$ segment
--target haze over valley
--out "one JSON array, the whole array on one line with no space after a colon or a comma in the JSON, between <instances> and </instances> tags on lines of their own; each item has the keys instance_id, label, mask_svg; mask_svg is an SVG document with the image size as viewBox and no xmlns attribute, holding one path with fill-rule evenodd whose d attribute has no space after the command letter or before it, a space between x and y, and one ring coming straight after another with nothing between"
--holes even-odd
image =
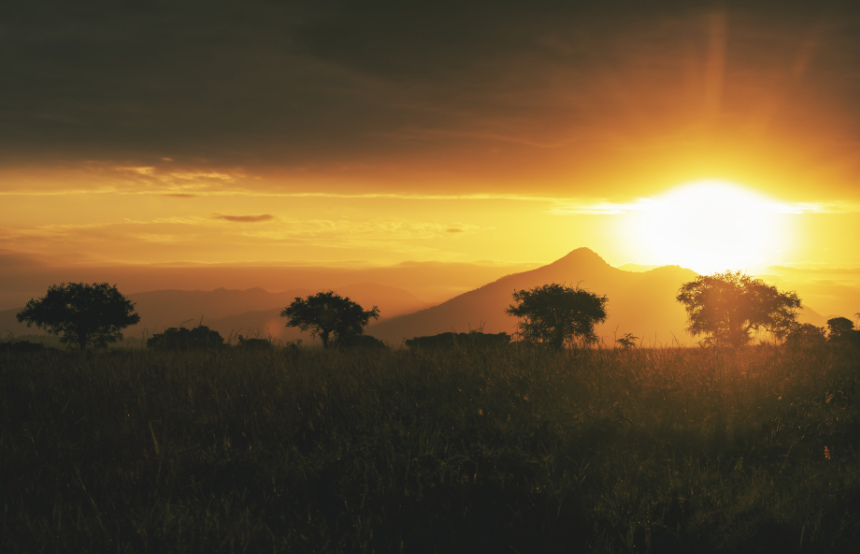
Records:
<instances>
[{"instance_id":1,"label":"haze over valley","mask_svg":"<svg viewBox=\"0 0 860 554\"><path fill-rule=\"evenodd\" d=\"M279 312L297 297L304 297L329 288L366 307L379 306L381 319L369 325L366 332L396 347L411 337L453 332L515 333L517 320L505 313L515 291L553 282L582 287L592 292L609 296L607 321L597 326L596 333L604 346L612 346L619 337L631 332L642 346L692 345L696 342L686 331L686 314L675 298L681 285L697 277L697 272L677 266L615 268L589 248L579 248L548 265L495 277L492 267L463 264L403 264L395 267L359 270L260 268L259 273L275 272L264 279L285 278L305 286L271 293L262 288L197 290L166 289L128 294L141 318L141 322L126 329L124 335L130 339L141 339L171 327L192 327L203 324L229 338L239 335L287 341L299 339L313 345L311 335L287 327ZM14 315L21 307L0 310L0 331L8 336L38 335L42 332L17 322ZM211 279L230 276L229 272L219 268L163 269L163 280L171 271L189 273L191 278ZM799 321L824 326L828 313L816 311L817 306L806 304ZM375 278L383 282L400 282L404 288L369 282L328 287L319 285L339 279ZM409 291L438 294L445 288L459 292L441 300L428 301ZM841 315L852 315L849 307Z\"/></svg>"}]
</instances>

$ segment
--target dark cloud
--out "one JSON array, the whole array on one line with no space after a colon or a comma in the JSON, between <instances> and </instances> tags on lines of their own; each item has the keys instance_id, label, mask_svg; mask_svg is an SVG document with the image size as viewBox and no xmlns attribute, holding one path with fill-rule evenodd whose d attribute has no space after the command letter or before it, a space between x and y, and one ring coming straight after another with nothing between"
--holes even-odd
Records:
<instances>
[{"instance_id":1,"label":"dark cloud","mask_svg":"<svg viewBox=\"0 0 860 554\"><path fill-rule=\"evenodd\" d=\"M0 25L0 164L37 164L105 160L148 166L170 158L177 167L254 167L264 171L398 180L423 171L451 179L588 175L583 168L624 164L630 172L660 156L673 164L684 156L718 167L726 160L707 161L717 145L734 148L738 157L774 138L794 138L810 156L844 158L860 140L860 118L855 99L860 97L860 32L857 3L763 2L432 2L257 2L107 3L22 3L6 9ZM720 64L708 58L722 46ZM788 158L782 151L770 153L776 161Z\"/></svg>"},{"instance_id":2,"label":"dark cloud","mask_svg":"<svg viewBox=\"0 0 860 554\"><path fill-rule=\"evenodd\" d=\"M450 228L446 229L446 232L451 233L460 233L464 232L464 230L459 228Z\"/></svg>"},{"instance_id":3,"label":"dark cloud","mask_svg":"<svg viewBox=\"0 0 860 554\"><path fill-rule=\"evenodd\" d=\"M270 214L250 215L219 215L214 216L217 219L233 222L259 222L268 221L274 219L274 216Z\"/></svg>"}]
</instances>

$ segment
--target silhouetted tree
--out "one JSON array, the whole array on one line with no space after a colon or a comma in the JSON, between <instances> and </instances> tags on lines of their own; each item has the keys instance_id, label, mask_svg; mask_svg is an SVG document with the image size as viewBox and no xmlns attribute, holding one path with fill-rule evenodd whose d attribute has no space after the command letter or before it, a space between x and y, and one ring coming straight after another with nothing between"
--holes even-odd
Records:
<instances>
[{"instance_id":1,"label":"silhouetted tree","mask_svg":"<svg viewBox=\"0 0 860 554\"><path fill-rule=\"evenodd\" d=\"M615 341L624 349L629 349L635 346L635 341L639 338L628 332L620 338Z\"/></svg>"},{"instance_id":2,"label":"silhouetted tree","mask_svg":"<svg viewBox=\"0 0 860 554\"><path fill-rule=\"evenodd\" d=\"M368 323L371 318L378 319L379 309L375 306L370 310L365 310L358 304L352 301L347 297L342 297L331 291L317 293L304 299L298 297L287 307L281 312L281 316L289 318L286 325L290 327L298 327L304 331L310 330L313 336L320 336L324 347L328 347L330 337L334 335L338 341L345 340L363 333L363 329Z\"/></svg>"},{"instance_id":3,"label":"silhouetted tree","mask_svg":"<svg viewBox=\"0 0 860 554\"><path fill-rule=\"evenodd\" d=\"M562 349L566 340L579 338L585 342L595 342L596 338L593 328L595 324L606 320L605 305L607 301L607 296L599 296L586 290L568 287L554 282L528 290L515 291L512 295L517 305L510 305L506 313L524 319L518 325L521 335L528 340L546 344L558 349Z\"/></svg>"},{"instance_id":4,"label":"silhouetted tree","mask_svg":"<svg viewBox=\"0 0 860 554\"><path fill-rule=\"evenodd\" d=\"M199 325L193 329L181 328L168 328L162 333L158 333L152 336L147 342L148 347L159 350L197 350L221 348L224 344L224 339L218 332L202 325Z\"/></svg>"},{"instance_id":5,"label":"silhouetted tree","mask_svg":"<svg viewBox=\"0 0 860 554\"><path fill-rule=\"evenodd\" d=\"M102 346L122 338L121 329L139 322L140 318L134 311L134 304L124 297L115 286L111 286L107 283L96 284L66 283L50 287L45 297L37 300L32 298L23 310L16 315L19 322L26 322L28 327L33 324L53 334L61 335L60 340L65 343L75 343L83 350L90 344Z\"/></svg>"},{"instance_id":6,"label":"silhouetted tree","mask_svg":"<svg viewBox=\"0 0 860 554\"><path fill-rule=\"evenodd\" d=\"M793 328L801 302L795 292L781 292L774 287L740 272L729 271L701 277L682 286L676 299L685 305L689 320L688 329L693 336L706 335L705 343L735 347L747 344L750 339L750 333L761 329L769 332L778 338L783 338Z\"/></svg>"},{"instance_id":7,"label":"silhouetted tree","mask_svg":"<svg viewBox=\"0 0 860 554\"><path fill-rule=\"evenodd\" d=\"M829 340L832 342L845 342L850 340L854 331L854 324L850 319L843 317L836 317L828 320L827 323L829 330Z\"/></svg>"}]
</instances>

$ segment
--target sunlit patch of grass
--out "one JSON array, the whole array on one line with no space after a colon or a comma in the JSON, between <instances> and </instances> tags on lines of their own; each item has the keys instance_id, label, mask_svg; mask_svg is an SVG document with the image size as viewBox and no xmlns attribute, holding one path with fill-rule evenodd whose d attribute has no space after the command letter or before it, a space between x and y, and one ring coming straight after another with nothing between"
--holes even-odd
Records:
<instances>
[{"instance_id":1,"label":"sunlit patch of grass","mask_svg":"<svg viewBox=\"0 0 860 554\"><path fill-rule=\"evenodd\" d=\"M85 354L54 352L3 352L0 363L0 487L4 490L0 547L4 552L89 550L108 551L246 551L441 552L692 551L852 551L860 539L859 364L856 352L827 348L805 352L764 347L735 352L692 349L602 350L557 353L534 349L353 352L286 349L173 353L128 350Z\"/></svg>"}]
</instances>

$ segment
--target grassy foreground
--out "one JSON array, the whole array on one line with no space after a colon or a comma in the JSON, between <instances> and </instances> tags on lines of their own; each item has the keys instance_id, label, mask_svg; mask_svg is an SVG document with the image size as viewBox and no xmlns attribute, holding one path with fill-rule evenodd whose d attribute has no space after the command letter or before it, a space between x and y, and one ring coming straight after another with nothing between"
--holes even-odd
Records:
<instances>
[{"instance_id":1,"label":"grassy foreground","mask_svg":"<svg viewBox=\"0 0 860 554\"><path fill-rule=\"evenodd\" d=\"M82 355L56 352L0 352L0 552L558 552L855 552L860 538L860 363L856 352L827 349L801 352L764 347L735 353L679 349L554 353L539 351L366 352L304 351L171 353L118 351Z\"/></svg>"}]
</instances>

